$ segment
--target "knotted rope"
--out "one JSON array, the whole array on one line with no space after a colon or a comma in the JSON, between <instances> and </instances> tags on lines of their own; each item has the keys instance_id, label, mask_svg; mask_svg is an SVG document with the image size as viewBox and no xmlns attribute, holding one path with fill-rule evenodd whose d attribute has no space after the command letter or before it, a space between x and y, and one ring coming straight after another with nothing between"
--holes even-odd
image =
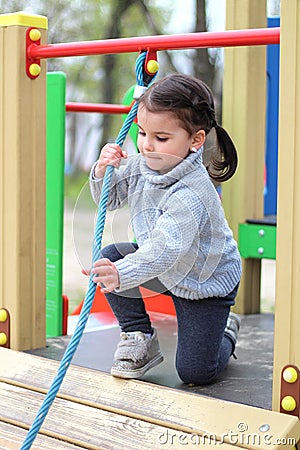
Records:
<instances>
[{"instance_id":1,"label":"knotted rope","mask_svg":"<svg viewBox=\"0 0 300 450\"><path fill-rule=\"evenodd\" d=\"M97 286L93 280L94 275L90 274L88 287L76 328L62 358L56 375L33 422L23 443L20 450L29 450L39 431L58 392L72 359L79 344L88 319L92 306ZM101 257L101 252L102 238L104 227L110 186L114 168L113 166L108 166L105 173L97 215L97 219L94 234L94 240L92 260L94 262ZM136 63L136 78L137 86L141 87L145 87L156 77L156 72L150 76L145 73L145 63L147 52L142 52L138 57ZM122 147L131 125L136 116L138 107L138 101L135 101L123 124L115 142Z\"/></svg>"}]
</instances>

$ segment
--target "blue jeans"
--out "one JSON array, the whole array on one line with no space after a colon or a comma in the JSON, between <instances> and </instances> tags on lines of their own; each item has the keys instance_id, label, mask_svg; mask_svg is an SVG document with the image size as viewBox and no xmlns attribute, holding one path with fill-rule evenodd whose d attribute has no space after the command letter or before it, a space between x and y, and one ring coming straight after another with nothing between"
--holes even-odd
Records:
<instances>
[{"instance_id":1,"label":"blue jeans","mask_svg":"<svg viewBox=\"0 0 300 450\"><path fill-rule=\"evenodd\" d=\"M158 279L154 278L141 286L171 296L176 310L178 329L178 339L176 357L176 369L183 382L200 385L212 382L226 366L234 350L234 342L224 333L230 309L234 302L238 287L233 290L229 295L223 298L213 298L197 300L188 300L177 297L168 291ZM145 305L138 287L119 293L113 292L105 295L117 319L122 330L126 332L135 331L140 331L144 333L152 333L152 328L149 316L145 309ZM114 262L137 250L138 246L133 243L119 243L109 245L102 250L102 256Z\"/></svg>"}]
</instances>

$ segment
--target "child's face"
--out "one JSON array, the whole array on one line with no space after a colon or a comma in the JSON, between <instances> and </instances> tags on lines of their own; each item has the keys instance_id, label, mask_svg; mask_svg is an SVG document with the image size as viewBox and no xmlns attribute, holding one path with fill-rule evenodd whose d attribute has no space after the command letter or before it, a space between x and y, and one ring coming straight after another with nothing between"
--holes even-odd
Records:
<instances>
[{"instance_id":1,"label":"child's face","mask_svg":"<svg viewBox=\"0 0 300 450\"><path fill-rule=\"evenodd\" d=\"M166 112L155 113L149 112L142 104L138 111L138 122L139 132L137 144L140 152L144 157L148 167L162 174L169 171L183 160L190 153L190 149L195 145L194 136L190 136L187 131L183 128L181 123L172 113Z\"/></svg>"}]
</instances>

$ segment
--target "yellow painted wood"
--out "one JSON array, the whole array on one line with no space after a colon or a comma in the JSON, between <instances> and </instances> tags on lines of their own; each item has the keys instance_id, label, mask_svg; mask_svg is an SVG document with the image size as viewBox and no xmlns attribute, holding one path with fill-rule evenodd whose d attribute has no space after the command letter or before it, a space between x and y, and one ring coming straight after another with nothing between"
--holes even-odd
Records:
<instances>
[{"instance_id":1,"label":"yellow painted wood","mask_svg":"<svg viewBox=\"0 0 300 450\"><path fill-rule=\"evenodd\" d=\"M0 446L1 450L19 450L27 434L27 430L11 424L5 423L0 421ZM38 435L33 444L30 450L82 450L82 448L75 445L52 438L45 436Z\"/></svg>"},{"instance_id":2,"label":"yellow painted wood","mask_svg":"<svg viewBox=\"0 0 300 450\"><path fill-rule=\"evenodd\" d=\"M21 11L19 12L13 13L0 15L0 27L17 25L29 27L36 27L44 29L48 29L48 21L47 17L39 15L35 15L26 13L26 12Z\"/></svg>"},{"instance_id":3,"label":"yellow painted wood","mask_svg":"<svg viewBox=\"0 0 300 450\"><path fill-rule=\"evenodd\" d=\"M294 364L300 368L300 329L299 325L300 309L300 233L300 180L299 176L300 168L300 136L299 132L300 114L300 70L299 66L300 56L300 0L282 0L281 5L281 33L280 66L279 152L278 161L278 204L277 227L277 256L276 279L275 324L274 349L273 400L273 408L278 411L280 402L280 375L282 367L287 364Z\"/></svg>"},{"instance_id":4,"label":"yellow painted wood","mask_svg":"<svg viewBox=\"0 0 300 450\"><path fill-rule=\"evenodd\" d=\"M7 308L11 316L11 347L15 349L26 349L45 346L45 176L45 158L46 136L45 128L46 88L46 63L41 61L42 70L40 76L34 80L29 79L25 72L25 40L26 26L8 26L0 28L0 146L0 268L0 307ZM40 28L42 42L46 43L46 31Z\"/></svg>"},{"instance_id":5,"label":"yellow painted wood","mask_svg":"<svg viewBox=\"0 0 300 450\"><path fill-rule=\"evenodd\" d=\"M263 179L265 156L266 69L266 46L249 46L249 47L224 48L223 110L222 119L224 128L228 131L235 143L239 156L239 163L237 172L231 180L222 185L222 198L227 219L233 230L235 238L238 239L238 223L244 223L246 219L263 217L263 197L264 183ZM262 28L266 27L266 0L226 0L226 29L237 29ZM260 286L261 260L243 260L243 275L237 299L236 311L242 314L255 313L260 311Z\"/></svg>"},{"instance_id":6,"label":"yellow painted wood","mask_svg":"<svg viewBox=\"0 0 300 450\"><path fill-rule=\"evenodd\" d=\"M209 434L232 445L235 435L235 442L242 446L242 441L256 435L257 439L250 448L265 448L257 445L258 441L262 444L265 435L258 429L264 424L269 424L274 443L275 439L292 438L298 441L300 437L300 422L297 418L261 409L214 399L134 380L123 380L112 377L107 374L71 365L59 393L58 397L63 400L99 409L108 413L124 416L150 424L185 433ZM33 396L32 391L34 388L39 392L47 392L58 367L57 362L5 349L0 349L0 359L2 363L0 370L0 379L6 386L21 387L30 391L29 399ZM246 425L248 438L242 433L238 432L241 421ZM7 413L0 408L0 416ZM281 448L273 445L272 448Z\"/></svg>"}]
</instances>

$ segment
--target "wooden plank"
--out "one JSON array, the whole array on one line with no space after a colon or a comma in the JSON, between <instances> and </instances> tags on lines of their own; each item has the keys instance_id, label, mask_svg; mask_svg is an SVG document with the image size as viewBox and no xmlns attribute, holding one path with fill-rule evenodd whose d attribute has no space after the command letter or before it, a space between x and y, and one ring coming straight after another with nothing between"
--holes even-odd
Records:
<instances>
[{"instance_id":1,"label":"wooden plank","mask_svg":"<svg viewBox=\"0 0 300 450\"><path fill-rule=\"evenodd\" d=\"M46 291L45 274L46 249L45 242L45 196L46 114L46 61L41 59L41 73L36 80L29 79L25 72L25 43L27 27L9 25L1 27L0 86L1 139L0 148L0 213L1 217L0 238L0 307L5 307L11 314L11 330L10 343L11 347L19 350L37 348L45 345L45 295ZM46 29L40 29L42 45L46 43ZM13 167L14 177L10 175Z\"/></svg>"},{"instance_id":2,"label":"wooden plank","mask_svg":"<svg viewBox=\"0 0 300 450\"><path fill-rule=\"evenodd\" d=\"M108 374L75 366L71 366L68 371L59 393L59 397L133 418L140 419L155 424L189 433L208 433L216 435L220 440L225 433L237 433L240 444L245 437L243 433L239 433L239 424L244 423L247 428L247 434L252 435L256 434L262 443L265 434L258 429L265 424L269 424L269 431L278 442L283 438L294 438L297 442L300 438L300 421L295 417L252 407L209 398L136 380L123 380L112 377ZM0 347L0 380L23 386L34 385L36 390L47 392L57 370L58 362L6 349ZM254 445L248 448L263 448ZM227 442L231 443L228 437Z\"/></svg>"},{"instance_id":3,"label":"wooden plank","mask_svg":"<svg viewBox=\"0 0 300 450\"><path fill-rule=\"evenodd\" d=\"M58 398L53 404L44 422L41 432L48 436L92 450L100 449L119 450L128 449L132 450L151 449L159 448L162 444L168 450L174 449L174 445L184 445L189 449L194 448L197 437L195 434L190 434L174 430L141 420L113 413L85 405ZM0 420L13 423L18 423L28 427L32 422L44 396L37 392L0 382ZM233 450L233 446L224 444L226 450ZM217 439L212 435L212 442L217 443ZM201 437L198 438L202 448ZM207 448L211 445L207 443Z\"/></svg>"},{"instance_id":4,"label":"wooden plank","mask_svg":"<svg viewBox=\"0 0 300 450\"><path fill-rule=\"evenodd\" d=\"M279 112L278 161L278 200L277 233L276 289L274 336L273 394L273 409L280 410L281 371L286 364L293 364L300 367L300 329L299 325L300 309L300 299L299 295L300 283L299 273L300 261L300 204L299 200L300 192L299 174L300 166L300 155L299 151L300 143L299 127L300 115L300 70L299 66L300 44L299 24L300 20L300 2L297 0L281 1L280 60Z\"/></svg>"},{"instance_id":5,"label":"wooden plank","mask_svg":"<svg viewBox=\"0 0 300 450\"><path fill-rule=\"evenodd\" d=\"M0 450L19 450L27 434L27 430L4 422L0 422ZM75 445L52 438L45 436L38 435L31 448L31 450L82 450L82 448Z\"/></svg>"}]
</instances>

